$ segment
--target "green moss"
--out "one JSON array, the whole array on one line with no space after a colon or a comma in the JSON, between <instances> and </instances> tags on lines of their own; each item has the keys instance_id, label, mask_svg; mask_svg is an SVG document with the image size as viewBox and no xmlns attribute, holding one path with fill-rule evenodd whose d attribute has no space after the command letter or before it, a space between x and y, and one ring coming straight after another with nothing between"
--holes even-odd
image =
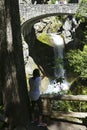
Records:
<instances>
[{"instance_id":1,"label":"green moss","mask_svg":"<svg viewBox=\"0 0 87 130\"><path fill-rule=\"evenodd\" d=\"M41 33L38 37L37 39L42 42L50 46L53 46L53 43L51 39L49 34L43 33Z\"/></svg>"}]
</instances>

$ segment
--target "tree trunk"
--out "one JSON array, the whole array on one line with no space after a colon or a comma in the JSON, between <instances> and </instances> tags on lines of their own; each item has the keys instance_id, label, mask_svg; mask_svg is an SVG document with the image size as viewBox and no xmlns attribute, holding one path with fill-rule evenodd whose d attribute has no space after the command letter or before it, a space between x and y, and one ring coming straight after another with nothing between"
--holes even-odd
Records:
<instances>
[{"instance_id":1,"label":"tree trunk","mask_svg":"<svg viewBox=\"0 0 87 130\"><path fill-rule=\"evenodd\" d=\"M5 16L4 20L2 23L3 29L4 31L2 36L4 36L2 43L1 41L0 50L0 61L1 75L0 77L3 94L5 109L6 107L6 114L9 120L10 125L10 129L12 129L21 126L26 127L29 121L29 100L26 81L25 75L24 64L23 54L21 37L20 20L19 13L18 0L5 0L5 2L5 3L1 0L3 3L3 7L6 9L3 8L4 12L3 10L2 20L3 20L3 16Z\"/></svg>"}]
</instances>

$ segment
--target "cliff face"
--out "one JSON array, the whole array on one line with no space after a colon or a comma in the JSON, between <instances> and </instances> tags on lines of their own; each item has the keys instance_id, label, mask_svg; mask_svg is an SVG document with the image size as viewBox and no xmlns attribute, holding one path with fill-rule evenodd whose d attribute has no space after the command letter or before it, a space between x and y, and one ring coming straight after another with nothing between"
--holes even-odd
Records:
<instances>
[{"instance_id":1,"label":"cliff face","mask_svg":"<svg viewBox=\"0 0 87 130\"><path fill-rule=\"evenodd\" d=\"M42 43L41 42L37 40L34 30L33 29L30 35L32 36L26 36L26 39L25 37L27 44L28 42L29 48L29 54L33 59L34 61L37 65L38 67L38 65L42 66L42 67L44 70L48 78L49 77L53 77L54 75L54 48L53 47L46 44Z\"/></svg>"},{"instance_id":2,"label":"cliff face","mask_svg":"<svg viewBox=\"0 0 87 130\"><path fill-rule=\"evenodd\" d=\"M62 25L60 29L59 28L61 24L60 21L57 25L54 18L52 17L51 16L51 20L53 20L53 22L51 21L50 23L50 18L49 18L42 20L38 23L32 27L30 34L28 34L25 38L26 41L28 45L29 51L29 56L31 56L32 57L34 61L37 66L40 65L44 70L48 78L49 77L54 77L55 60L54 55L54 47L49 45L51 44L50 43L46 44L43 43L38 40L37 39L37 38L42 32L47 33L51 33L56 31L58 34L62 35L63 38L65 43L65 52L67 49L67 51L72 48L75 49L78 45L78 40L76 36L75 30L74 30L78 23L74 23L77 22L73 20L73 17L69 16L70 17L66 17L64 24ZM54 30L53 32L52 26L54 29L54 25L55 27L55 31ZM48 26L49 25L51 26Z\"/></svg>"}]
</instances>

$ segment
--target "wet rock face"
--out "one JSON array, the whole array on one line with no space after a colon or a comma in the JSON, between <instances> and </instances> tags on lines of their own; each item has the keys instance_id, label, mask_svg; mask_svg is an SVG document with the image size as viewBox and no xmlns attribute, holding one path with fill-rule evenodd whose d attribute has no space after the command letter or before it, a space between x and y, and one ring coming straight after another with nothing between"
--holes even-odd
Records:
<instances>
[{"instance_id":1,"label":"wet rock face","mask_svg":"<svg viewBox=\"0 0 87 130\"><path fill-rule=\"evenodd\" d=\"M45 72L47 77L52 78L50 77L54 77L54 67L55 63L54 59L55 61L54 54L54 48L37 40L35 32L35 30L33 27L31 33L26 36L25 39L26 43L28 44L29 52L29 56L31 56L36 64L38 67L38 65L42 66L42 67Z\"/></svg>"},{"instance_id":2,"label":"wet rock face","mask_svg":"<svg viewBox=\"0 0 87 130\"><path fill-rule=\"evenodd\" d=\"M27 37L26 36L26 40L29 46L29 54L33 59L36 64L42 66L42 68L43 68L45 72L48 77L53 77L54 75L54 52L53 47L50 46L42 43L36 39L34 43L33 41L33 44L30 42L29 41Z\"/></svg>"}]
</instances>

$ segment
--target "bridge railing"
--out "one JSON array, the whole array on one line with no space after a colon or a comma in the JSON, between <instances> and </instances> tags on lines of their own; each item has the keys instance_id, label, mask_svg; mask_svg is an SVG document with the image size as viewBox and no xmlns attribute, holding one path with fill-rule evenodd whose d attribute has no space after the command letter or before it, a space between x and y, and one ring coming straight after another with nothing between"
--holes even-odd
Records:
<instances>
[{"instance_id":1,"label":"bridge railing","mask_svg":"<svg viewBox=\"0 0 87 130\"><path fill-rule=\"evenodd\" d=\"M43 102L43 114L45 115L49 115L50 117L57 118L62 118L71 117L82 118L86 118L87 116L87 112L71 112L73 111L65 112L61 112L52 110L52 105L51 101L55 100L56 101L60 101L58 100L65 101L74 101L83 102L87 102L87 96L85 95L54 95L45 94L41 95Z\"/></svg>"}]
</instances>

